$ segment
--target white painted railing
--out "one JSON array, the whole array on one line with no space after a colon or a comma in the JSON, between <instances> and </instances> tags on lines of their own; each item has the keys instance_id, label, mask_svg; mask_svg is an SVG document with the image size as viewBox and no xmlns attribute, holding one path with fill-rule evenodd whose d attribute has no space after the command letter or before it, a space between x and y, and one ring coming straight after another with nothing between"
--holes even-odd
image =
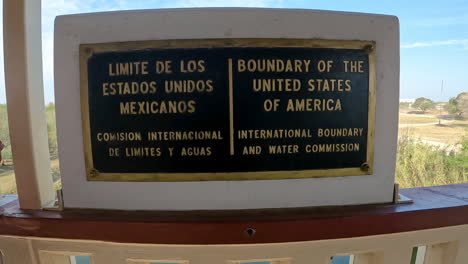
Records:
<instances>
[{"instance_id":1,"label":"white painted railing","mask_svg":"<svg viewBox=\"0 0 468 264\"><path fill-rule=\"evenodd\" d=\"M411 264L413 247L426 246L425 250L419 250L420 254L416 258L416 264L468 264L468 225L392 234L344 239L272 244L218 245L166 245L144 244L127 244L96 241L4 236L0 236L0 249L3 255L3 264L28 264L80 264L80 260L87 259L93 264L136 264L165 263L198 264L237 264L255 262L267 262L277 264L322 264L331 263L331 257L341 255L353 255L354 264ZM72 256L83 256L77 258Z\"/></svg>"}]
</instances>

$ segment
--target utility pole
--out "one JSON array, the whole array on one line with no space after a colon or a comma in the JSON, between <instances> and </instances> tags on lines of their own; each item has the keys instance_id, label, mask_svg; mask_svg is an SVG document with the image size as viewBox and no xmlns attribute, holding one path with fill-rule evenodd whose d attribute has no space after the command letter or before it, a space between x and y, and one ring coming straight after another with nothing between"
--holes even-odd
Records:
<instances>
[{"instance_id":1,"label":"utility pole","mask_svg":"<svg viewBox=\"0 0 468 264\"><path fill-rule=\"evenodd\" d=\"M442 102L443 86L444 82L443 79L441 83L440 102ZM441 111L442 109L440 105L438 106L439 110L439 125L441 125Z\"/></svg>"}]
</instances>

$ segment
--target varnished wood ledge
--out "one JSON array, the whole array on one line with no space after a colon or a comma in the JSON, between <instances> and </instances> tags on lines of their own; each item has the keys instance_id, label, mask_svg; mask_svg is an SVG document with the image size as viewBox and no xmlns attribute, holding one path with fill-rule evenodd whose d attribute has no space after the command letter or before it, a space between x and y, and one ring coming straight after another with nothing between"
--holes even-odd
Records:
<instances>
[{"instance_id":1,"label":"varnished wood ledge","mask_svg":"<svg viewBox=\"0 0 468 264\"><path fill-rule=\"evenodd\" d=\"M468 224L468 183L435 187L401 189L402 194L414 200L414 204L390 205L371 205L313 208L268 209L256 210L205 211L172 212L168 211L148 212L136 212L93 210L67 210L62 212L30 210L20 210L17 199L1 206L0 235L11 235L71 239L87 239L131 243L176 244L233 244L289 242L344 238L404 232Z\"/></svg>"}]
</instances>

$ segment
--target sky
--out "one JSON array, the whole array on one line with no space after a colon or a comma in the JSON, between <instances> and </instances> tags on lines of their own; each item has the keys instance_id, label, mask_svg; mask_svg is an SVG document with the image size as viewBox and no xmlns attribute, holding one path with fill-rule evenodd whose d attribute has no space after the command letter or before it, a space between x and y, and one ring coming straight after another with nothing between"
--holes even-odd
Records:
<instances>
[{"instance_id":1,"label":"sky","mask_svg":"<svg viewBox=\"0 0 468 264\"><path fill-rule=\"evenodd\" d=\"M45 103L54 102L53 79L53 28L54 20L57 15L122 10L191 7L257 7L280 8L297 8L387 14L398 16L400 23L400 99L412 99L423 96L430 98L435 101L446 101L460 93L468 91L468 0L437 1L433 0L399 0L385 1L367 0L345 1L319 0L288 1L282 0L235 0L231 1L205 0L172 0L166 1L144 0L42 0L43 60ZM3 63L0 64L0 103L6 103L3 76ZM0 42L0 50L3 50L2 40ZM0 51L0 62L4 60ZM441 92L442 80L444 84Z\"/></svg>"}]
</instances>

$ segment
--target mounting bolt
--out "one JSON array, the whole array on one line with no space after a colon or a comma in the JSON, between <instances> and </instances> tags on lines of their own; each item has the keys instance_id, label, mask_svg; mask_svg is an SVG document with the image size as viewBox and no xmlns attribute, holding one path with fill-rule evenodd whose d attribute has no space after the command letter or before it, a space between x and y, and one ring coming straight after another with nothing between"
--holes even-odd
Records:
<instances>
[{"instance_id":1,"label":"mounting bolt","mask_svg":"<svg viewBox=\"0 0 468 264\"><path fill-rule=\"evenodd\" d=\"M91 55L93 53L93 49L89 47L86 47L84 50L84 51L86 54Z\"/></svg>"},{"instance_id":2,"label":"mounting bolt","mask_svg":"<svg viewBox=\"0 0 468 264\"><path fill-rule=\"evenodd\" d=\"M364 163L360 166L360 170L362 171L366 171L365 172L369 171L370 167L368 163Z\"/></svg>"},{"instance_id":3,"label":"mounting bolt","mask_svg":"<svg viewBox=\"0 0 468 264\"><path fill-rule=\"evenodd\" d=\"M91 169L89 172L89 174L88 174L90 178L94 178L97 177L97 176L99 172L95 169Z\"/></svg>"},{"instance_id":4,"label":"mounting bolt","mask_svg":"<svg viewBox=\"0 0 468 264\"><path fill-rule=\"evenodd\" d=\"M245 230L246 235L250 237L253 237L255 235L256 231L256 230L252 228L249 228Z\"/></svg>"},{"instance_id":5,"label":"mounting bolt","mask_svg":"<svg viewBox=\"0 0 468 264\"><path fill-rule=\"evenodd\" d=\"M365 46L364 45L364 50L369 51L367 52L372 52L374 49L374 45L370 44Z\"/></svg>"}]
</instances>

